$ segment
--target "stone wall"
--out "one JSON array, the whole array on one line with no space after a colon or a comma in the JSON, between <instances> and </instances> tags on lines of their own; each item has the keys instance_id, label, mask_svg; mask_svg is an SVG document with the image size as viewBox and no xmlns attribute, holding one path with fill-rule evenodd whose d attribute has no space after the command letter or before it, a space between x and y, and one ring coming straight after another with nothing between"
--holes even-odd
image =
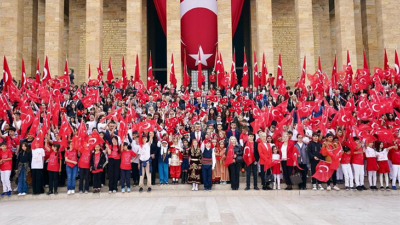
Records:
<instances>
[{"instance_id":1,"label":"stone wall","mask_svg":"<svg viewBox=\"0 0 400 225\"><path fill-rule=\"evenodd\" d=\"M84 78L87 67L85 64L85 46L86 16L86 0L70 0L69 10L69 33L68 40L69 44L68 49L68 58L69 68L75 69L74 70L75 79L74 82L77 83L87 82ZM98 65L92 65L92 67Z\"/></svg>"},{"instance_id":2,"label":"stone wall","mask_svg":"<svg viewBox=\"0 0 400 225\"><path fill-rule=\"evenodd\" d=\"M300 75L297 65L297 55L296 32L296 22L295 13L294 0L273 0L272 3L273 36L274 44L274 65L278 65L278 58L280 53L282 56L282 65L283 75L286 80L288 85L294 85L298 76ZM277 68L268 68L268 71L273 73L275 77L276 75Z\"/></svg>"},{"instance_id":3,"label":"stone wall","mask_svg":"<svg viewBox=\"0 0 400 225\"><path fill-rule=\"evenodd\" d=\"M110 56L112 60L112 65L114 77L117 78L117 77L121 78L122 70L122 56L126 54L126 0L104 0L103 7L103 65L104 77L106 77L106 73L108 66ZM132 71L128 71L127 70L128 74L133 74L134 71L130 70ZM133 68L131 64L128 68Z\"/></svg>"}]
</instances>

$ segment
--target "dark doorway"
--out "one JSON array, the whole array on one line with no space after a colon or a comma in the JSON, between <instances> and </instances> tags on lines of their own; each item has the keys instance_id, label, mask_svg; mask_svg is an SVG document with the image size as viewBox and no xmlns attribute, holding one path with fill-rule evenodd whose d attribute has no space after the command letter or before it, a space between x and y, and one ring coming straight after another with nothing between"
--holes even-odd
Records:
<instances>
[{"instance_id":1,"label":"dark doorway","mask_svg":"<svg viewBox=\"0 0 400 225\"><path fill-rule=\"evenodd\" d=\"M167 46L166 37L163 30L159 20L155 6L153 0L147 0L147 43L149 54L151 53L152 60L153 76L155 80L158 80L158 83L163 85L167 83ZM148 66L148 58L146 63Z\"/></svg>"},{"instance_id":2,"label":"dark doorway","mask_svg":"<svg viewBox=\"0 0 400 225\"><path fill-rule=\"evenodd\" d=\"M246 50L246 55L249 73L250 74L252 63L248 61L251 60L251 49L252 49L250 45L251 41L250 6L250 1L244 1L241 15L238 24L236 31L233 37L233 47L232 51L236 50L235 51L236 63L236 68L237 74L238 84L242 84L243 69L244 53L244 47ZM229 71L231 66L230 63L228 66Z\"/></svg>"}]
</instances>

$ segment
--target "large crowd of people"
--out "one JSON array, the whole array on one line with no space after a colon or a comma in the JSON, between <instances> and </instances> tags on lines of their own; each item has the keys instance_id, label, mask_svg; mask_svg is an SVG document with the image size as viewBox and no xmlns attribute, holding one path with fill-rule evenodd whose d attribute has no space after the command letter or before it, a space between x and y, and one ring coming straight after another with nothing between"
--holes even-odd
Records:
<instances>
[{"instance_id":1,"label":"large crowd of people","mask_svg":"<svg viewBox=\"0 0 400 225\"><path fill-rule=\"evenodd\" d=\"M141 81L130 80L126 85L119 78L109 82L90 82L77 85L55 78L41 83L29 78L24 85L16 82L4 87L0 98L1 148L0 170L3 189L1 196L11 196L14 190L21 196L26 195L30 186L34 195L43 194L57 194L60 186L67 186L67 194L88 193L91 185L93 193L98 193L108 185L108 193L137 191L151 191L153 185L188 185L188 190L197 191L204 185L204 191L211 191L214 185L230 185L232 190L245 189L266 190L281 189L281 182L285 182L284 189L341 190L339 184L344 183L344 190L361 190L372 189L395 190L400 177L400 152L397 146L399 138L400 119L398 112L400 90L395 82L377 73L373 74L363 88L358 87L360 76L356 75L347 83L326 83L323 74L309 75L310 83L307 87L303 77L294 87L286 87L285 82L276 85L271 76L258 86L222 85L216 81L200 88L155 84L146 89ZM240 178L245 172L246 184L241 184ZM311 177L311 186L306 184ZM369 181L363 181L366 175Z\"/></svg>"}]
</instances>

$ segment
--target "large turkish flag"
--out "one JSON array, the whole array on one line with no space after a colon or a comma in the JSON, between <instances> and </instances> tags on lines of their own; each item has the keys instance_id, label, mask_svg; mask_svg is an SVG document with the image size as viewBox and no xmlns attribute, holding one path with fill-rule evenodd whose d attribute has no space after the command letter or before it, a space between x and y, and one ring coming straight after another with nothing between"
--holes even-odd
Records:
<instances>
[{"instance_id":1,"label":"large turkish flag","mask_svg":"<svg viewBox=\"0 0 400 225\"><path fill-rule=\"evenodd\" d=\"M182 61L186 51L187 57L187 66L191 69L197 69L197 65L198 53L200 53L201 63L203 69L213 68L215 60L215 54L218 42L217 19L217 0L180 0L181 4L180 6L181 24L181 49ZM231 0L232 26L232 34L234 34L240 17L244 0ZM166 25L166 0L154 0L155 5L161 25L165 33L167 32Z\"/></svg>"}]
</instances>

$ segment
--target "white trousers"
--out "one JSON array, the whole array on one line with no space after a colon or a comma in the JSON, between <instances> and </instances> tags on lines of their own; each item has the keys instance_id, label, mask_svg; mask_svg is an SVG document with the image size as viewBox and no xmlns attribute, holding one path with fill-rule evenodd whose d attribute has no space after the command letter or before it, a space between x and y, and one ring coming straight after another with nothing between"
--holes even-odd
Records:
<instances>
[{"instance_id":1,"label":"white trousers","mask_svg":"<svg viewBox=\"0 0 400 225\"><path fill-rule=\"evenodd\" d=\"M342 167L338 167L337 171L336 169L336 174L337 180L343 180L344 175L343 172Z\"/></svg>"},{"instance_id":2,"label":"white trousers","mask_svg":"<svg viewBox=\"0 0 400 225\"><path fill-rule=\"evenodd\" d=\"M368 177L369 185L372 186L376 186L377 178L377 171L368 171Z\"/></svg>"},{"instance_id":3,"label":"white trousers","mask_svg":"<svg viewBox=\"0 0 400 225\"><path fill-rule=\"evenodd\" d=\"M11 170L6 170L8 171L0 171L2 184L3 186L3 192L5 192L12 191L11 186L10 178L11 172Z\"/></svg>"},{"instance_id":4,"label":"white trousers","mask_svg":"<svg viewBox=\"0 0 400 225\"><path fill-rule=\"evenodd\" d=\"M356 186L360 186L364 185L364 165L352 164L354 171L354 178L356 185Z\"/></svg>"},{"instance_id":5,"label":"white trousers","mask_svg":"<svg viewBox=\"0 0 400 225\"><path fill-rule=\"evenodd\" d=\"M350 164L341 164L341 168L344 176L345 183L345 187L353 187L353 174L352 169Z\"/></svg>"},{"instance_id":6,"label":"white trousers","mask_svg":"<svg viewBox=\"0 0 400 225\"><path fill-rule=\"evenodd\" d=\"M391 169L392 175L392 186L396 186L396 180L400 182L400 165L396 165L392 164L392 171Z\"/></svg>"}]
</instances>

